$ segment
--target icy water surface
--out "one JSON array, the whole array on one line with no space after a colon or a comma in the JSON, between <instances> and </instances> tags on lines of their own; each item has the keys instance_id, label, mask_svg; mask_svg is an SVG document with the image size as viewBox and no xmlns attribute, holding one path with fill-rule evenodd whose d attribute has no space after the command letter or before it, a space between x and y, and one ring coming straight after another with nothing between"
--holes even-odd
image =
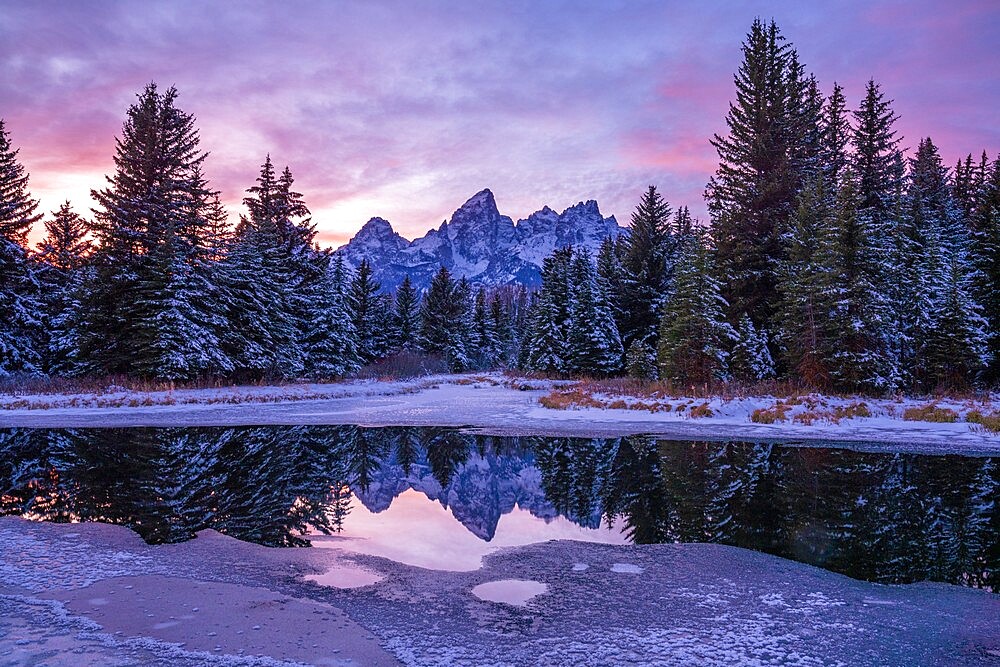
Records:
<instances>
[{"instance_id":1,"label":"icy water surface","mask_svg":"<svg viewBox=\"0 0 1000 667\"><path fill-rule=\"evenodd\" d=\"M995 590L1000 586L1000 468L993 458L872 453L830 448L800 448L761 443L662 441L643 436L603 439L481 436L446 428L269 427L0 430L0 514L47 521L98 521L128 526L150 543L179 542L208 527L243 540L271 546L334 546L375 554L420 567L460 571L478 568L481 558L495 548L563 538L615 543L716 542L759 550L865 580L890 583L933 580Z\"/></svg>"}]
</instances>

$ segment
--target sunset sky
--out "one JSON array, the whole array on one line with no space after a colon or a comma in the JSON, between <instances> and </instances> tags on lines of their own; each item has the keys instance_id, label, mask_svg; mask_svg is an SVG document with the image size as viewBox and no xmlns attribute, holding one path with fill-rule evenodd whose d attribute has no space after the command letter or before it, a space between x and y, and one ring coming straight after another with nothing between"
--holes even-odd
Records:
<instances>
[{"instance_id":1,"label":"sunset sky","mask_svg":"<svg viewBox=\"0 0 1000 667\"><path fill-rule=\"evenodd\" d=\"M914 147L920 136L931 135L950 164L967 152L1000 151L1000 2L977 2L598 2L574 1L476 2L18 2L0 0L0 114L31 176L31 188L47 213L68 197L81 212L91 208L89 189L103 185L127 106L147 82L178 86L180 107L197 115L203 147L211 153L205 171L234 214L268 151L279 166L290 165L327 245L344 243L369 217L380 214L410 239L443 221L467 198L484 187L492 188L502 212L518 219L546 204L559 209L592 197L624 224L643 188L656 183L674 205L685 204L704 217L703 189L717 162L709 138L722 130L742 41L754 17L774 18L828 93L835 79L845 86L850 107L856 106L866 80L875 77L894 100L906 146Z\"/></svg>"}]
</instances>

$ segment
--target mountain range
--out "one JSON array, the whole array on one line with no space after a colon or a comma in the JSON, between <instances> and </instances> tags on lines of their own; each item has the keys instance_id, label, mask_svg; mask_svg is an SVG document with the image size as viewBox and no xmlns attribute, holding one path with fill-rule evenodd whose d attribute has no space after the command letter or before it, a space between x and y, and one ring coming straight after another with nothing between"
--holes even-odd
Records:
<instances>
[{"instance_id":1,"label":"mountain range","mask_svg":"<svg viewBox=\"0 0 1000 667\"><path fill-rule=\"evenodd\" d=\"M588 247L594 255L607 237L617 237L623 230L613 216L603 217L595 200L581 202L558 213L547 206L516 222L499 212L493 193L487 188L472 197L454 212L451 218L422 237L410 241L398 234L387 219L372 217L348 243L335 251L354 269L365 259L373 266L375 278L385 290L394 290L408 274L416 289L425 289L442 265L456 277L464 277L474 284L492 287L519 284L531 287L540 285L542 261L556 249L569 245Z\"/></svg>"}]
</instances>

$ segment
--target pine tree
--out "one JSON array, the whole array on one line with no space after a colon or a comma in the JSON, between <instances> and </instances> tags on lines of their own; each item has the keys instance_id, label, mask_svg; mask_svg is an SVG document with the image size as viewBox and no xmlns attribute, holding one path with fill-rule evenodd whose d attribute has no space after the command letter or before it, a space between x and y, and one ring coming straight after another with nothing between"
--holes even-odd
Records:
<instances>
[{"instance_id":1,"label":"pine tree","mask_svg":"<svg viewBox=\"0 0 1000 667\"><path fill-rule=\"evenodd\" d=\"M569 324L567 334L567 370L578 374L604 376L617 372L621 369L623 352L621 339L609 303L609 298L597 276L595 267L588 251L584 247L573 252L570 269L571 299L569 311Z\"/></svg>"},{"instance_id":2,"label":"pine tree","mask_svg":"<svg viewBox=\"0 0 1000 667\"><path fill-rule=\"evenodd\" d=\"M357 334L351 318L348 303L346 272L342 257L338 256L330 262L329 254L323 254L327 261L322 280L313 285L310 295L310 318L307 329L307 334L303 341L305 354L305 371L315 379L328 379L344 377L358 370L360 363L357 350Z\"/></svg>"},{"instance_id":3,"label":"pine tree","mask_svg":"<svg viewBox=\"0 0 1000 667\"><path fill-rule=\"evenodd\" d=\"M627 344L637 340L655 343L662 296L669 286L669 278L672 262L673 245L669 230L672 209L653 186L649 186L633 214L628 234L623 243L621 263L621 282L617 296L620 300L622 335ZM604 262L610 289L618 279L609 257L605 257Z\"/></svg>"},{"instance_id":4,"label":"pine tree","mask_svg":"<svg viewBox=\"0 0 1000 667\"><path fill-rule=\"evenodd\" d=\"M848 162L856 200L855 224L869 244L864 252L870 259L872 268L867 278L875 286L872 294L875 310L881 309L878 301L891 305L881 321L868 323L876 327L869 332L873 341L887 341L888 349L886 356L890 385L899 386L903 380L902 360L908 343L902 322L902 306L910 295L910 284L920 277L908 272L905 234L901 224L904 168L904 159L899 145L902 139L893 127L898 119L892 108L892 101L887 99L877 83L869 80L864 99L854 114L855 128L851 136L852 150Z\"/></svg>"},{"instance_id":5,"label":"pine tree","mask_svg":"<svg viewBox=\"0 0 1000 667\"><path fill-rule=\"evenodd\" d=\"M107 177L108 188L91 191L100 208L95 209L94 231L98 241L93 281L87 286L84 310L87 314L86 332L81 341L81 352L91 372L129 373L173 379L186 379L207 373L227 372L232 367L220 348L221 321L218 317L205 242L207 222L205 202L213 196L199 170L207 155L198 149L200 140L192 117L175 106L177 91L172 87L162 94L150 83L129 109L116 149L114 175Z\"/></svg>"},{"instance_id":6,"label":"pine tree","mask_svg":"<svg viewBox=\"0 0 1000 667\"><path fill-rule=\"evenodd\" d=\"M415 351L418 347L418 336L420 324L420 299L407 274L403 280L395 295L393 326L396 338L396 347L403 351Z\"/></svg>"},{"instance_id":7,"label":"pine tree","mask_svg":"<svg viewBox=\"0 0 1000 667\"><path fill-rule=\"evenodd\" d=\"M358 344L358 352L363 364L368 364L385 356L388 349L387 325L389 325L390 314L386 296L380 293L381 285L375 280L371 266L367 259L363 259L354 274L349 291L349 299L354 327L357 332Z\"/></svg>"},{"instance_id":8,"label":"pine tree","mask_svg":"<svg viewBox=\"0 0 1000 667\"><path fill-rule=\"evenodd\" d=\"M706 233L699 228L682 247L675 275L675 288L663 311L661 322L657 358L660 378L681 385L710 383L726 376L727 349L735 338L735 332L725 320L726 303L721 294L721 286L715 275L715 271Z\"/></svg>"},{"instance_id":9,"label":"pine tree","mask_svg":"<svg viewBox=\"0 0 1000 667\"><path fill-rule=\"evenodd\" d=\"M974 261L978 271L976 282L976 294L983 308L983 315L986 319L988 332L987 347L988 365L984 377L987 382L996 385L1000 380L1000 156L988 166L985 152L982 159L982 172L974 209L971 216Z\"/></svg>"},{"instance_id":10,"label":"pine tree","mask_svg":"<svg viewBox=\"0 0 1000 667\"><path fill-rule=\"evenodd\" d=\"M37 279L29 262L27 250L27 236L32 226L43 217L37 213L38 202L30 197L28 190L28 175L17 157L19 150L12 147L4 122L0 118L0 314L0 378L13 373L38 373L41 369L41 356L39 350L41 334L40 308Z\"/></svg>"},{"instance_id":11,"label":"pine tree","mask_svg":"<svg viewBox=\"0 0 1000 667\"><path fill-rule=\"evenodd\" d=\"M500 361L502 354L501 343L497 327L496 314L492 310L486 294L485 288L481 287L476 293L473 317L473 328L471 338L471 342L477 367L485 369L494 368Z\"/></svg>"},{"instance_id":12,"label":"pine tree","mask_svg":"<svg viewBox=\"0 0 1000 667\"><path fill-rule=\"evenodd\" d=\"M961 387L972 381L985 362L986 323L974 295L974 281L978 278L970 253L969 232L952 198L948 174L932 141L926 139L921 141L910 163L903 230L906 269L915 277L903 306L902 322L909 345L905 359L915 388L927 390L940 386Z\"/></svg>"},{"instance_id":13,"label":"pine tree","mask_svg":"<svg viewBox=\"0 0 1000 667\"><path fill-rule=\"evenodd\" d=\"M745 384L754 384L774 377L775 373L774 363L768 347L767 332L757 330L749 316L744 313L739 319L736 331L736 340L729 359L729 369L732 379Z\"/></svg>"},{"instance_id":14,"label":"pine tree","mask_svg":"<svg viewBox=\"0 0 1000 667\"><path fill-rule=\"evenodd\" d=\"M527 347L526 366L529 370L559 374L568 372L570 368L568 345L571 299L569 277L573 251L571 247L557 250L543 261L542 283L533 312L525 343Z\"/></svg>"},{"instance_id":15,"label":"pine tree","mask_svg":"<svg viewBox=\"0 0 1000 667\"><path fill-rule=\"evenodd\" d=\"M627 375L632 378L644 381L649 381L657 379L658 375L657 363L655 351L646 343L634 341L629 347L626 353L625 365Z\"/></svg>"},{"instance_id":16,"label":"pine tree","mask_svg":"<svg viewBox=\"0 0 1000 667\"><path fill-rule=\"evenodd\" d=\"M831 301L834 297L834 262L831 233L833 213L829 204L830 198L823 177L819 174L801 193L797 210L785 239L787 258L783 266L779 288L781 299L778 312L781 324L778 334L787 367L799 378L811 386L825 389L830 383L829 360L833 347L829 337Z\"/></svg>"},{"instance_id":17,"label":"pine tree","mask_svg":"<svg viewBox=\"0 0 1000 667\"><path fill-rule=\"evenodd\" d=\"M290 248L301 247L301 243L292 246L287 221L279 216L289 208L280 202L282 192L269 155L262 166L255 185L247 190L249 196L243 200L250 216L243 216L235 231L233 240L222 263L220 274L224 285L225 313L228 323L226 345L238 376L250 379L296 377L304 370L305 354L301 342L304 327L299 306L301 299L295 293L301 279L290 261Z\"/></svg>"},{"instance_id":18,"label":"pine tree","mask_svg":"<svg viewBox=\"0 0 1000 667\"><path fill-rule=\"evenodd\" d=\"M731 104L726 120L729 132L725 137L716 135L712 142L719 155L719 166L706 191L724 296L729 304L729 320L734 323L742 313L747 313L757 325L770 329L777 300L778 273L782 258L781 227L795 209L795 200L801 179L801 163L796 148L803 143L801 118L798 112L802 96L801 75L793 49L784 39L773 21L766 25L757 18L743 44L744 60L735 76L736 102Z\"/></svg>"},{"instance_id":19,"label":"pine tree","mask_svg":"<svg viewBox=\"0 0 1000 667\"><path fill-rule=\"evenodd\" d=\"M420 347L427 353L441 356L452 371L462 371L470 365L465 344L465 334L462 330L462 321L465 317L464 311L467 306L461 302L463 297L459 292L459 288L446 268L442 266L434 277L421 305Z\"/></svg>"},{"instance_id":20,"label":"pine tree","mask_svg":"<svg viewBox=\"0 0 1000 667\"><path fill-rule=\"evenodd\" d=\"M93 249L91 241L87 238L89 231L87 222L72 209L70 202L66 201L45 223L47 235L38 246L37 260L40 264L39 279L44 288L44 305L46 338L45 371L52 375L70 375L75 373L79 366L79 341L83 319L80 300L88 261Z\"/></svg>"}]
</instances>

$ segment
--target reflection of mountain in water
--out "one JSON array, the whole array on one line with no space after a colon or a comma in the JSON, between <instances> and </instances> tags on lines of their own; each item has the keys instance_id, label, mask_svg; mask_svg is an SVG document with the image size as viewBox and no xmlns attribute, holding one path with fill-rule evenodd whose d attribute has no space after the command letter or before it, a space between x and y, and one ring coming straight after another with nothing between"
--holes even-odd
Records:
<instances>
[{"instance_id":1,"label":"reflection of mountain in water","mask_svg":"<svg viewBox=\"0 0 1000 667\"><path fill-rule=\"evenodd\" d=\"M348 521L354 497L373 512L383 511L404 491L412 488L448 508L461 525L482 539L492 540L500 517L518 506L545 521L560 515L586 528L621 519L634 542L716 542L756 549L873 581L894 582L931 579L995 589L1000 588L1000 470L995 459L864 453L833 449L804 449L742 443L658 442L646 437L601 439L480 437L444 428L307 427L160 428L156 429L0 430L0 514L52 521L94 520L130 526L151 544L189 539L198 531L209 527L238 538L272 546L304 546L307 528L336 532Z\"/></svg>"}]
</instances>

